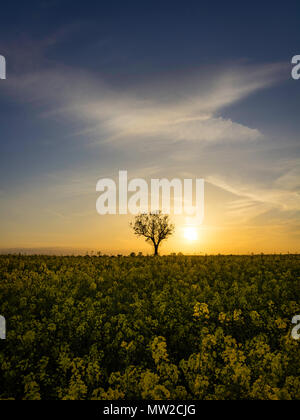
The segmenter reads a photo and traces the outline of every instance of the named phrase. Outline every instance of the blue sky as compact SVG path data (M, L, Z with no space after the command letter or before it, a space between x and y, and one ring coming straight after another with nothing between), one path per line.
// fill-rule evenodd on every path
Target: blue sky
M200 247L208 252L299 251L299 182L300 82L291 79L291 57L300 53L299 2L215 2L184 1L145 2L125 1L103 2L89 1L83 2L53 1L13 2L1 5L0 28L0 53L7 59L7 80L0 82L0 186L1 248L36 247L73 247L126 251L134 245L128 238L128 221L121 217L108 222L95 213L95 184L100 177L115 177L119 169L127 169L133 177L204 177L207 183L205 228L208 232ZM174 247L180 251L178 238Z

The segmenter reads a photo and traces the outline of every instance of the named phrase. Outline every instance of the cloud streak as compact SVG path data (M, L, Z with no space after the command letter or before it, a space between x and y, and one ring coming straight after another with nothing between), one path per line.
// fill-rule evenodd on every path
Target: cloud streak
M280 64L258 66L238 66L220 71L215 69L208 80L208 70L190 75L190 80L170 80L168 84L162 85L163 81L154 83L142 88L138 86L128 91L114 88L97 76L67 68L54 69L21 76L7 84L7 90L33 106L40 106L44 117L63 116L82 122L83 130L88 129L90 133L94 132L95 140L101 142L140 142L151 137L159 137L161 141L172 142L180 140L198 142L246 141L259 139L263 136L258 130L219 116L222 109L239 101L259 90L267 87L279 81L284 67Z

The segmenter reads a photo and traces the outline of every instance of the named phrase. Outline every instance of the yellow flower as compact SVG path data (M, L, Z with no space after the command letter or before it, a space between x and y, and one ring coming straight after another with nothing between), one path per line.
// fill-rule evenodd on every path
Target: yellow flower
M225 323L227 321L227 317L226 313L222 312L219 314L218 320L219 318L220 323Z
M197 302L194 307L194 312L193 316L197 318L201 318L208 319L210 318L209 313L208 305L205 303L201 303Z
M278 329L286 329L287 327L287 325L285 321L280 318L276 320L275 319L275 324L276 324Z
M238 321L241 320L242 310L238 309L239 310L234 310L233 319L234 321Z

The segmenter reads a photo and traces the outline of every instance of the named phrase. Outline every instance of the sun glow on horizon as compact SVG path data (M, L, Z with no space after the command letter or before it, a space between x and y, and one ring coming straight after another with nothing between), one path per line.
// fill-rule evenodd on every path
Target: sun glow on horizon
M196 241L198 238L198 232L196 228L191 226L188 226L184 228L184 238L189 241Z

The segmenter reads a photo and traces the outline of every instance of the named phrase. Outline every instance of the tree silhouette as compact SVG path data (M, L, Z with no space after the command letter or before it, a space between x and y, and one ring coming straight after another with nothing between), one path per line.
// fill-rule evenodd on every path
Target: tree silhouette
M162 241L166 239L174 233L175 227L174 225L170 223L169 215L164 215L160 212L153 212L146 214L141 214L136 216L134 222L130 224L134 231L135 235L145 237L147 242L152 242L154 249L154 255L158 255L158 248Z

